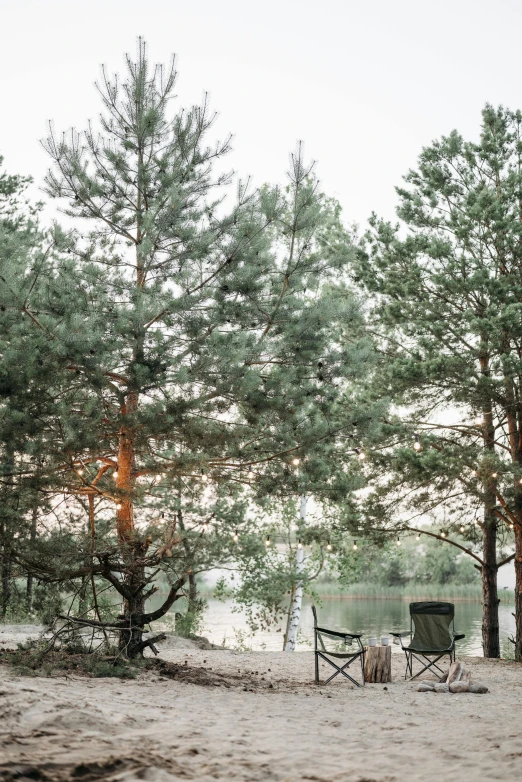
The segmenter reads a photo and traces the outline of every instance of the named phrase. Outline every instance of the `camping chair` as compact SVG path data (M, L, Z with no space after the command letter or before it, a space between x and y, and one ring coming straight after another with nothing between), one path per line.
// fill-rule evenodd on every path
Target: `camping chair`
M400 639L401 646L406 655L406 665L405 680L409 674L413 680L425 671L430 669L436 674L434 668L440 673L439 679L445 674L437 664L440 659L447 655L450 659L450 665L455 659L455 642L465 637L465 634L456 634L454 627L454 605L446 602L416 602L410 604L410 632L390 633L395 637ZM419 672L413 675L413 659L417 660L423 667ZM412 638L406 647L402 639L408 636Z
M362 678L362 687L365 683L364 674L364 657L365 651L361 641L361 634L346 633L328 630L317 626L317 614L315 606L311 606L314 618L314 644L315 666L315 682L319 685L319 658L321 658L335 669L335 672L327 679L322 683L326 685L340 673L359 688L361 685L347 673L345 669L349 667L358 657L361 663ZM326 647L322 636L326 636L330 639L341 639L347 648L356 642L357 647L355 651L329 651ZM335 660L346 660L345 664L341 666L336 664Z

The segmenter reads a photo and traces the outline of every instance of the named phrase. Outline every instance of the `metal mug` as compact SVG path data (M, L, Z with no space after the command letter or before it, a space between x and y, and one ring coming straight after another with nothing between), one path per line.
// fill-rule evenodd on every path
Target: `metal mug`
M368 646L371 647L375 647L377 644L377 638L373 637L370 637L368 640Z

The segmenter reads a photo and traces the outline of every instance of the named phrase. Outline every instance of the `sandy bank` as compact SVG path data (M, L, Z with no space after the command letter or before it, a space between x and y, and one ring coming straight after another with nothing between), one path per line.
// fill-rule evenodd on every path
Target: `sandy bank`
M522 704L522 666L509 662L464 658L475 679L485 682L491 690L487 695L437 695L416 693L413 684L403 680L403 655L393 655L394 681L388 685L371 685L359 690L338 679L326 687L312 685L313 656L309 651L290 654L261 652L241 653L218 650L165 648L160 652L164 659L193 668L204 668L214 675L212 686L201 686L150 672L135 680L95 679L58 676L50 678L16 677L10 669L0 665L0 780L42 780L88 782L92 780L167 782L195 779L205 782L220 780L253 780L337 782L411 780L510 780L520 779L522 764L522 730L519 723Z

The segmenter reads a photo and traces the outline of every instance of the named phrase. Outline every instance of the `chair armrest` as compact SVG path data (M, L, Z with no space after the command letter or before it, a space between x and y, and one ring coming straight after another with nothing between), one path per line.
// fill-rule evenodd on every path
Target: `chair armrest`
M390 632L390 635L394 637L400 638L402 637L411 635L411 631L406 631L398 633L392 632Z
M355 634L347 632L342 632L329 630L321 627L316 627L314 631L327 634L336 637L343 638L347 637L356 638L361 638L363 634Z
M465 634L455 634L454 636L454 640L456 641L465 638Z

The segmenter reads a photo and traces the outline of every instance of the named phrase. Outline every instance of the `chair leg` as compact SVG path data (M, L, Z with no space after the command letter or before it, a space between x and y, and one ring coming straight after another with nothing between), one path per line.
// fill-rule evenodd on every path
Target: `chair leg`
M322 682L323 686L327 684L340 673L357 687L365 686L364 671L363 663L361 661L362 669L362 685L360 684L347 673L345 669L349 667L355 660L358 656L362 658L362 655L357 654L353 656L341 667L331 660L324 654L322 652L318 652L316 657L318 665L318 658L320 657L333 668L335 669L335 672L329 677Z
M315 683L318 684L319 682L319 657L317 652L315 652Z
M362 685L364 688L365 684L365 675L364 670L365 656L364 652L363 652L360 658L361 662L362 678Z

